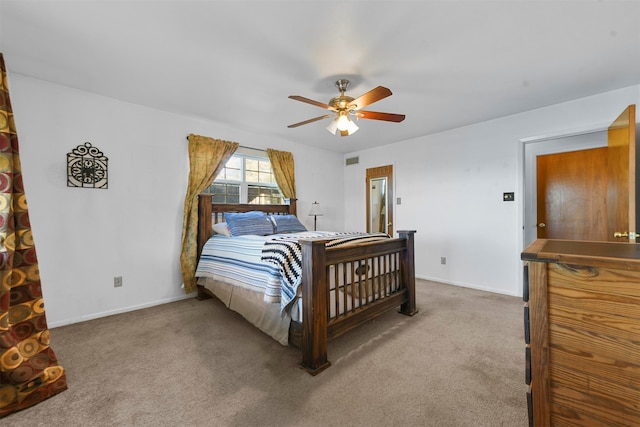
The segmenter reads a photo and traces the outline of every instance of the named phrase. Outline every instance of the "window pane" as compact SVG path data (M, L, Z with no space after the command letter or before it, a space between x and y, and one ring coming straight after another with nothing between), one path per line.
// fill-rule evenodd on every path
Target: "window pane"
M241 176L241 170L237 169L233 169L225 167L219 173L216 177L215 180L227 180L242 181Z
M242 157L238 156L232 156L227 162L225 166L225 167L240 170L242 165Z
M245 168L248 172L249 170L253 171L258 171L259 169L259 160L255 159L247 158L245 160Z
M269 161L260 161L259 164L259 171L264 172L271 173L271 165Z
M225 194L226 192L226 184L217 184L215 183L210 186L210 188L212 193L215 194Z
M262 203L260 201L259 188L254 186L249 186L248 189L248 203L251 204L258 204Z
M283 198L278 188L265 187L257 186L248 186L248 203L257 204L284 204Z
M242 157L232 156L227 162L225 166L218 174L214 180L225 180L242 181L241 174Z
M238 181L242 181L242 177L241 170L239 169L233 169L225 168L226 174L225 178L223 178L227 180Z
M259 178L259 182L265 184L270 184L274 182L274 178L272 174L268 173L260 173Z
M283 204L284 200L277 185L270 162L267 158L255 158L245 157L241 154L232 156L223 169L218 175L210 188L205 190L213 195L213 201L219 203L243 203L266 204ZM248 194L241 194L246 190Z
M213 194L213 202L218 203L239 203L240 197L240 185L236 184L214 183L209 188L209 193Z
M247 182L251 182L255 183L260 182L259 179L259 175L257 171L253 171L247 170L245 172L245 181Z

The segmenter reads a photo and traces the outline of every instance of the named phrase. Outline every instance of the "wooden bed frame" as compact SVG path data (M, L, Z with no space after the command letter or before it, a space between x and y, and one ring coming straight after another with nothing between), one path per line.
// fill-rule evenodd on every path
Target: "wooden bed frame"
M302 368L314 376L330 366L327 356L328 341L390 310L400 307L399 312L411 316L417 313L415 297L414 230L408 231L398 231L399 237L376 242L372 242L327 249L323 239L313 239L302 241L302 322L292 321L289 330L289 342L302 350ZM296 214L296 204L294 199L287 205L213 204L211 194L200 194L199 199L198 257L205 243L212 235L212 224L223 221L223 212L242 212L258 210L273 214ZM337 290L329 290L330 275L335 273L334 283L338 282L338 266L342 266L341 271L350 271L350 283ZM359 269L353 267L364 260L366 272L371 263L377 263L378 271L385 272L375 277L359 276ZM213 296L204 286L198 285L198 299L207 299ZM338 313L338 298L349 308ZM330 307L330 292L335 292L334 301L336 307ZM345 284L349 278L345 277Z

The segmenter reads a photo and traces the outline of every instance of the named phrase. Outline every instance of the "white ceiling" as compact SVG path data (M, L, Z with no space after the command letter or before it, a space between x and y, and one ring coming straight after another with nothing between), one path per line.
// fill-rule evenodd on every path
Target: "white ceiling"
M640 1L517 0L503 1L304 1L186 1L118 0L70 1L0 0L0 45L9 73L18 73L145 106L222 123L272 137L346 153L408 139L624 87L640 84ZM349 137L332 136L325 129L328 119L290 130L287 125L322 115L326 110L290 99L287 95L299 95L326 103L338 93L334 81L345 76L353 82L347 94L356 97L379 85L390 88L394 95L365 108L369 110L407 114L403 123L359 120L360 131ZM228 135L209 135L228 140Z

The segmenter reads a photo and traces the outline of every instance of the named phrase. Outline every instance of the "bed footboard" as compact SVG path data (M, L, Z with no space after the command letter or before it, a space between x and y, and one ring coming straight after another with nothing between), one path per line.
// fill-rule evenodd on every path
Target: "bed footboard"
M415 295L414 231L399 231L400 238L351 246L326 249L326 240L310 240L302 241L302 324L301 337L302 359L301 367L314 376L330 366L327 356L328 340L341 335L353 328L372 319L389 310L400 307L400 313L412 316L417 313Z

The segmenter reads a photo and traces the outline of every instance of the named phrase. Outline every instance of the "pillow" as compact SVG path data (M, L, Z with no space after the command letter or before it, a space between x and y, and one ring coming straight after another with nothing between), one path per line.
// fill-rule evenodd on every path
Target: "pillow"
M273 220L276 227L275 230L276 233L286 233L303 232L308 231L305 226L301 223L295 215L271 215L272 220Z
M224 213L224 218L230 231L231 236L250 235L269 235L274 233L273 225L264 212L258 211L249 211L251 212L233 213Z
M214 233L222 235L228 237L232 236L231 235L228 225L226 222L221 222L213 224L212 228Z

